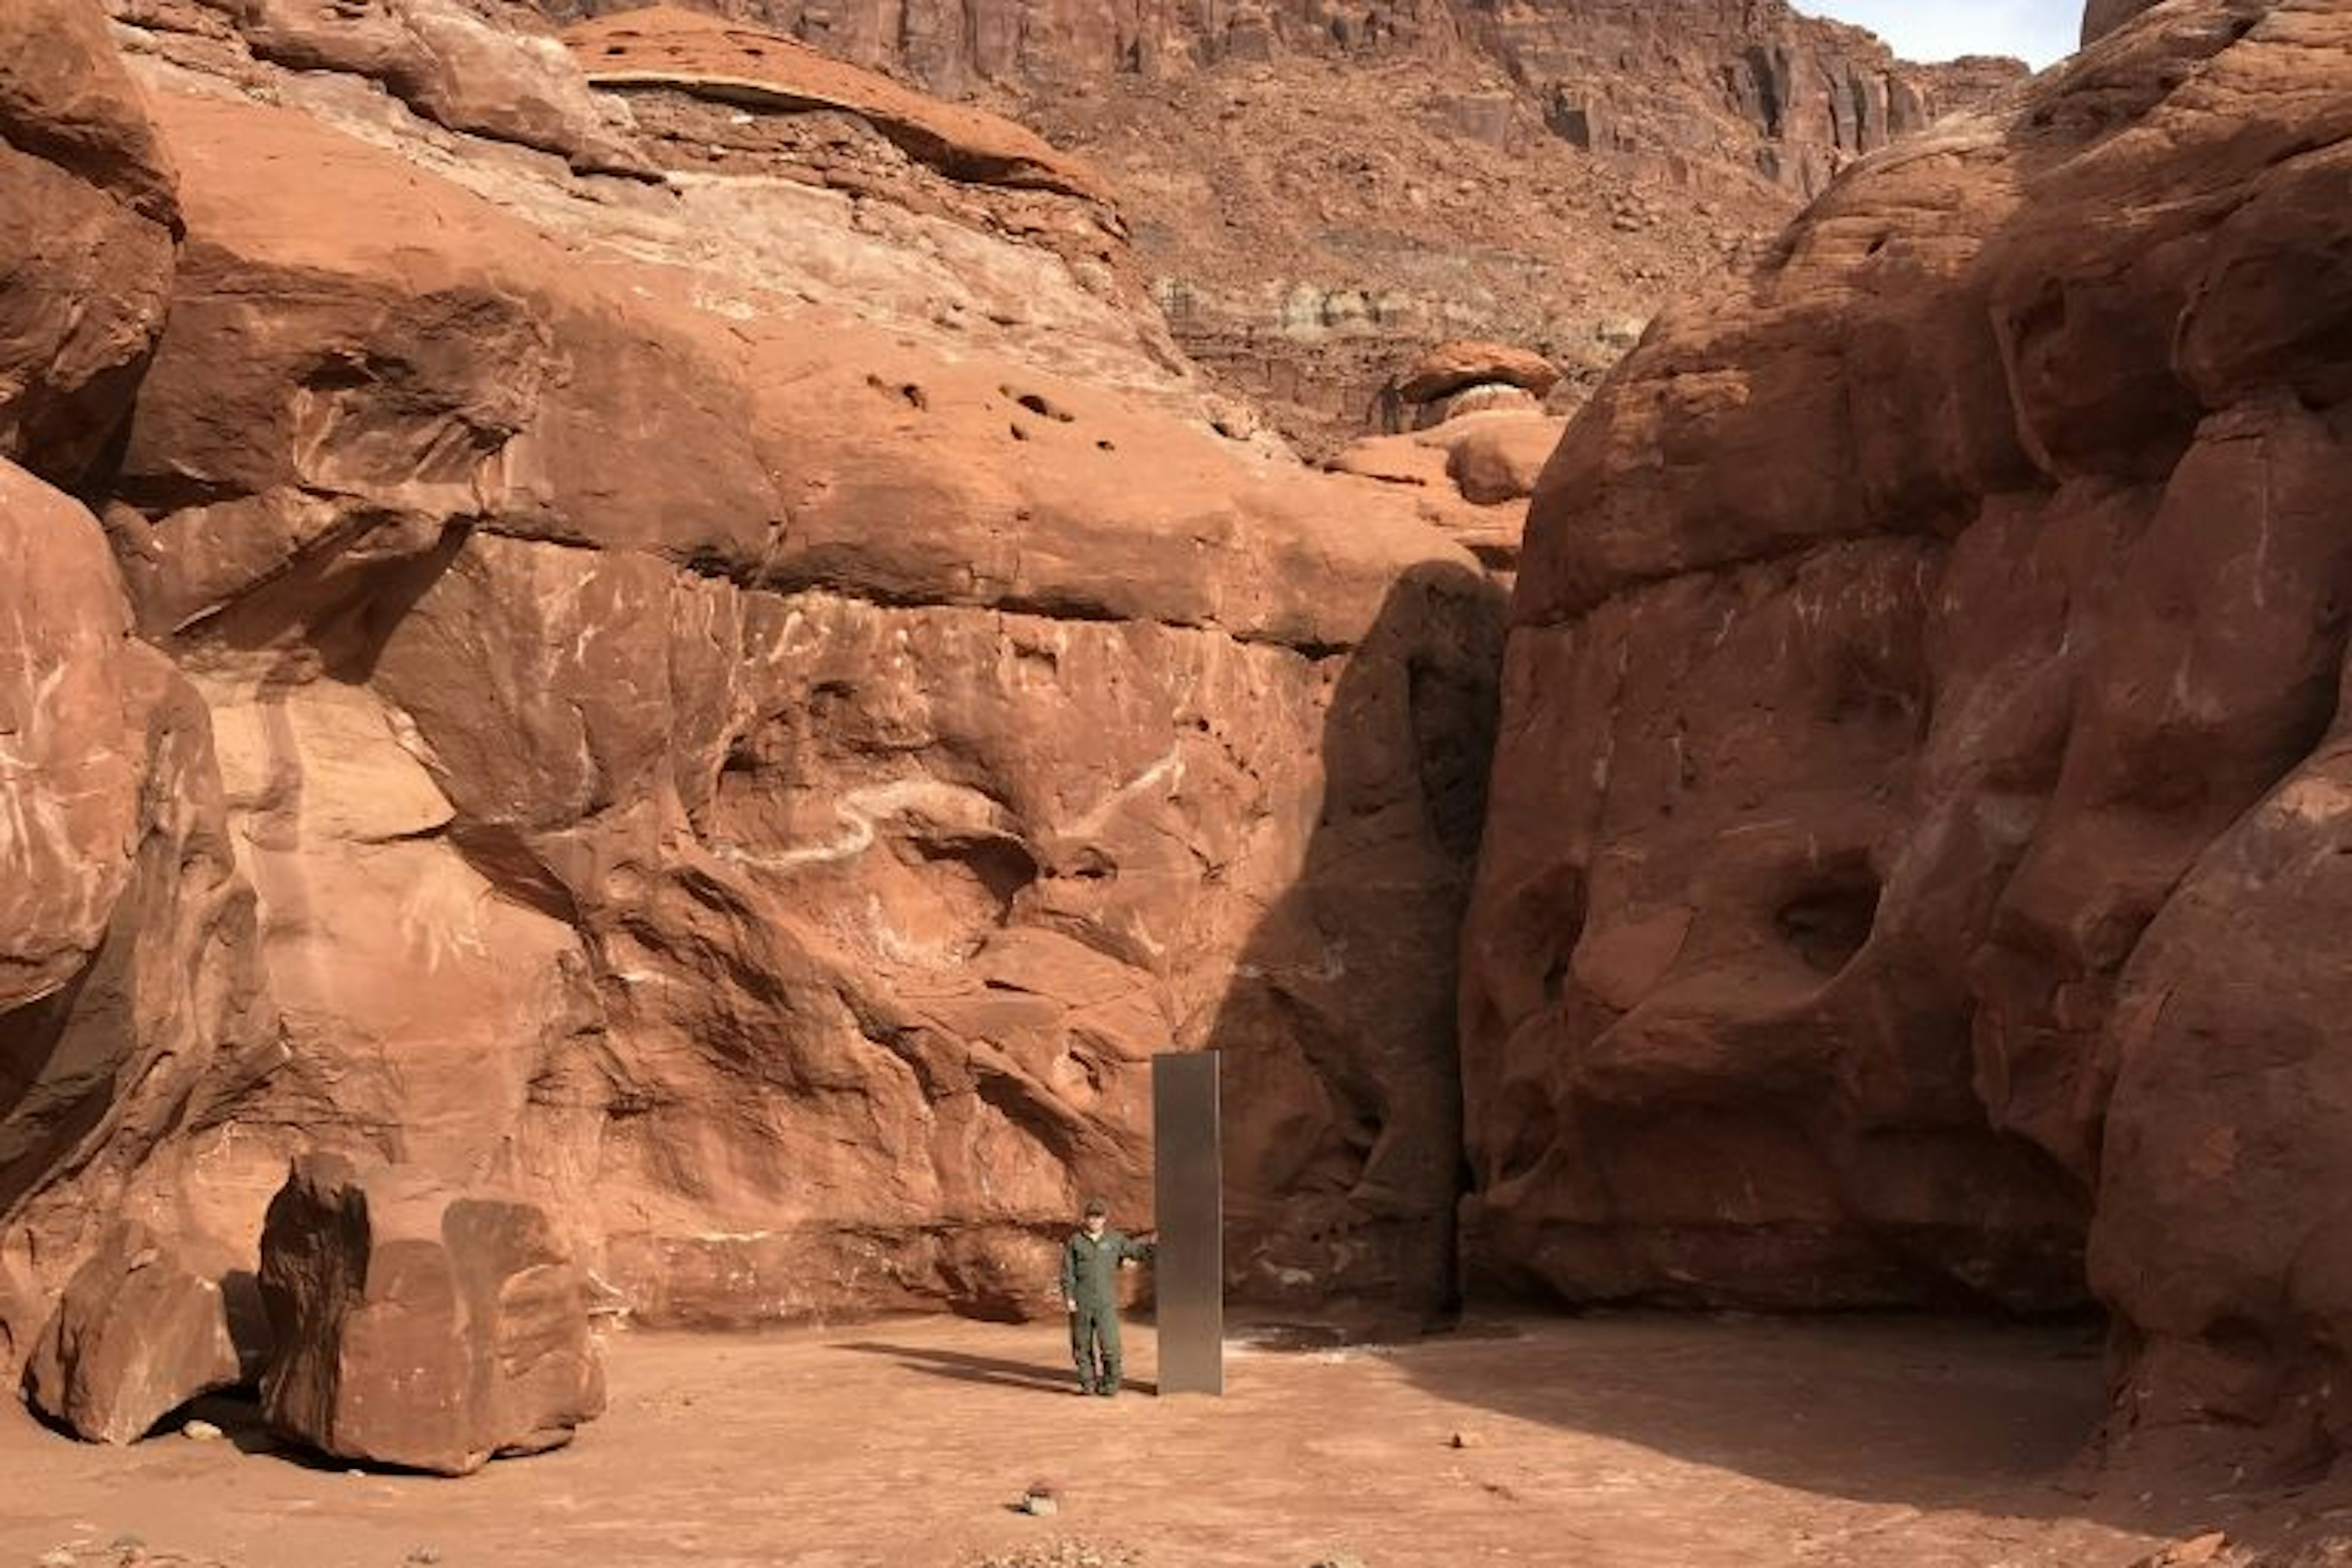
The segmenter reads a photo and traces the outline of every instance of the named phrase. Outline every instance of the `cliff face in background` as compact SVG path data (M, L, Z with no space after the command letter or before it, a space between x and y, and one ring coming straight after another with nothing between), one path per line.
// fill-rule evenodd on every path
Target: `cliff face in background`
M1098 181L1015 127L796 51L659 16L574 41L628 84L593 89L562 39L449 3L126 5L135 92L98 13L76 0L11 9L44 51L9 75L0 204L96 238L15 258L7 281L9 330L0 521L21 570L0 584L0 730L11 767L0 838L0 1210L12 1341L113 1211L247 1247L291 1152L321 1145L546 1201L616 1306L648 1321L719 1323L925 1306L1003 1315L1051 1307L1053 1245L1088 1191L1149 1222L1146 1070L1152 1051L1216 1042L1229 1052L1236 1289L1277 1300L1376 1300L1414 1315L1449 1298L1459 1149L1449 949L1476 834L1501 591L1402 490L1307 469L1214 433L1187 367L1146 308Z
M1360 8L1297 4L802 4L795 0L711 0L701 8L768 23L837 56L1004 110L1097 162L1120 192L1140 268L1180 343L1225 386L1266 406L1280 431L1318 457L1378 425L1381 392L1423 348L1447 337L1498 338L1542 350L1570 374L1555 404L1570 408L1636 337L1655 307L1769 235L1843 164L2022 77L2015 60L1909 66L1864 31L1801 16L1777 0L1561 0L1488 8L1434 0ZM544 0L561 18L619 6Z
M2155 1442L2216 1419L2261 1435L2268 1458L2323 1459L2345 1442L2346 1193L2347 971L2338 952L2352 889L2352 799L2344 705L2352 525L2352 12L2325 0L2221 0L2155 8L1992 112L1951 121L1832 189L1742 287L1671 312L1572 425L1538 485L1513 615L1490 816L1465 950L1463 1053L1476 1194L1465 1243L1475 1273L1563 1296L1825 1305L1965 1298L2038 1306L2093 1291L2118 1320L2118 1435Z
M1115 6L992 0L952 6L919 0L841 5L809 0L709 0L695 8L782 31L843 60L896 72L945 97L997 89L1045 102L1073 91L1102 92L1124 77L1149 83L1288 57L1374 67L1415 58L1470 67L1498 67L1541 110L1551 132L1580 148L1696 184L1717 164L1759 174L1806 196L1836 168L2018 77L2018 63L1987 57L1934 65L1905 63L1864 29L1800 14L1781 0L1539 0L1473 6L1440 0L1339 8L1316 0L1248 0L1222 4L1140 0ZM549 15L565 21L631 9L604 0L539 0Z
M954 5L915 0L841 5L816 0L709 0L696 8L786 32L835 58L898 73L949 98L992 89L1047 96L1125 77L1151 82L1287 56L1373 65L1411 58L1500 65L1517 87L1537 95L1557 133L1584 147L1690 172L1708 161L1750 168L1809 195L1837 159L1868 152L1921 126L1954 103L2015 79L2017 63L1985 57L1931 66L1902 62L1866 30L1801 14L1780 0L1526 0L1496 6L1424 0L1339 8L1317 0L1139 0L1111 6L1002 0ZM550 15L565 21L630 9L604 0L538 0Z

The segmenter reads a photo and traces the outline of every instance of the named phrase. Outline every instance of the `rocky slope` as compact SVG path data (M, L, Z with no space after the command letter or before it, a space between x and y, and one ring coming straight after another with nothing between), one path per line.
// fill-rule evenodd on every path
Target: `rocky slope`
M1203 6L895 3L835 5L796 0L698 0L707 9L771 24L835 56L1006 110L1096 161L1121 194L1141 268L1184 349L1229 387L1268 407L1282 432L1318 457L1377 426L1381 390L1419 351L1449 336L1499 338L1539 348L1571 374L1557 405L1570 407L1634 339L1657 305L1776 229L1843 164L2021 77L2019 62L1979 58L1936 67L1906 65L1864 31L1801 16L1779 0L1552 0L1505 6L1416 0L1358 9L1304 0ZM542 0L560 20L626 8L617 0Z
M1227 1050L1237 1289L1281 1300L1368 1295L1415 1314L1447 1297L1459 1139L1447 952L1467 881L1499 643L1499 589L1405 489L1306 470L1213 429L1190 371L1137 297L1118 220L1093 178L1013 127L764 41L641 20L630 80L600 89L552 34L449 0L124 0L119 27L138 86L85 0L26 0L0 68L0 232L33 247L0 268L0 526L22 571L0 595L0 1308L15 1353L111 1212L248 1247L291 1152L320 1146L548 1202L613 1307L656 1321L727 1322L923 1305L1011 1315L1050 1304L1052 1243L1086 1191L1148 1219L1145 1082L1152 1051L1215 1043Z
M1464 1047L1476 1198L1467 1247L1484 1278L1570 1296L1822 1306L1964 1298L2042 1307L2091 1289L2118 1320L2118 1435L2153 1442L2213 1423L2256 1434L2281 1463L2325 1459L2345 1442L2347 1279L2346 969L2336 953L2352 895L2344 687L2352 570L2352 12L2330 0L2212 0L2149 8L1998 111L1954 120L1833 188L1742 287L1672 312L1573 425L1540 481L1513 613L1493 805L1466 944Z

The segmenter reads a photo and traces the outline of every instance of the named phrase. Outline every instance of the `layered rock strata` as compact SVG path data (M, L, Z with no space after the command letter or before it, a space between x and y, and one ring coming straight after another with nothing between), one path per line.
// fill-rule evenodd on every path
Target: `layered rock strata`
M1633 4L1620 0L1561 0L1504 10L1412 0L1343 14L1316 0L1208 9L1152 3L1109 11L1064 4L1024 9L993 3L951 8L919 0L896 5L821 6L796 0L717 0L704 8L776 28L849 63L898 69L939 93L961 97L989 87L1050 95L1086 81L1177 79L1227 64L1264 64L1286 56L1369 63L1410 57L1499 66L1509 80L1499 94L1465 96L1453 111L1465 134L1495 136L1522 93L1541 110L1554 134L1586 152L1635 162L1681 180L1703 164L1749 169L1808 195L1841 163L1922 128L1939 114L2015 79L2018 62L1982 57L1927 67L1900 61L1872 34L1775 5L1706 0ZM542 0L557 17L608 16L635 9L616 0Z
M179 220L171 164L152 134L135 89L107 37L104 16L89 5L28 0L0 16L0 268L8 286L0 312L0 457L68 489L81 483L120 424L164 315Z
M1228 389L1269 408L1275 428L1317 460L1379 426L1382 388L1420 351L1448 337L1497 337L1539 348L1570 375L1550 411L1569 412L1662 302L1764 239L1847 163L2020 79L2020 62L1979 58L1926 68L1898 61L1876 38L1772 2L1568 0L1500 8L1423 0L1359 11L1297 1L1228 8L800 4L800 0L705 0L700 8L769 25L833 56L1007 111L1085 155L1116 184L1135 233L1138 268L1185 351ZM623 26L629 7L602 0L547 0L548 14L568 20L593 12Z

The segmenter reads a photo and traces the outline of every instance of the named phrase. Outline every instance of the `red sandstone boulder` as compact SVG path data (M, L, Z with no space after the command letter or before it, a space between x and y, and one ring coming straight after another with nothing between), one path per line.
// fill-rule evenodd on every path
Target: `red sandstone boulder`
M1539 399L1559 382L1560 372L1540 354L1507 344L1469 341L1452 341L1436 345L1417 361L1399 384L1399 395L1409 404L1437 403L1465 390L1492 384L1521 388Z
M12 768L0 805L0 1216L26 1222L43 1241L36 1256L78 1257L132 1173L165 1141L214 1115L220 1099L266 1068L277 1051L253 970L251 893L234 873L205 705L163 657L131 637L131 611L100 530L85 510L20 469L0 460L0 552L24 568L0 576L0 731ZM50 1191L59 1171L75 1173L71 1193Z
M915 92L883 76L843 63L780 33L750 27L675 5L658 5L575 26L565 36L589 80L601 88L643 90L666 87L712 94L738 102L772 99L803 109L839 109L870 121L911 155L954 178L1057 191L1108 204L1111 195L1100 177L1075 156L1060 153L1027 128L993 114Z
M1475 505L1489 506L1528 498L1558 443L1564 422L1548 417L1504 414L1464 422L1448 446L1445 470L1466 500Z
M336 1458L454 1475L470 1473L495 1457L539 1452L568 1443L575 1428L604 1409L602 1365L589 1333L583 1273L558 1246L545 1214L528 1203L452 1195L421 1173L361 1173L350 1162L330 1154L299 1157L270 1208L262 1241L260 1284L276 1346L261 1383L265 1415L278 1431Z
M0 455L64 487L77 486L119 426L167 309L177 223L172 169L147 121L141 100L107 35L107 18L96 0L16 0L0 13Z
M521 6L469 5L460 0L240 0L231 10L243 40L257 57L298 70L345 72L379 84L419 113L447 128L556 153L580 171L649 174L650 168L593 95L551 26Z
M1525 406L1447 419L1419 431L1362 438L1334 456L1327 465L1331 470L1381 483L1410 498L1422 517L1453 537L1495 572L1506 574L1516 568L1528 499L1566 422ZM1523 400L1528 395L1516 388L1497 388Z
M2084 14L2080 34L2081 43L2086 47L2108 36L2142 13L2159 4L2161 0L2088 0Z
M258 1367L241 1357L222 1265L223 1249L200 1244L186 1248L134 1220L112 1226L74 1276L34 1349L26 1372L26 1394L37 1409L87 1440L121 1445L148 1434L163 1416L201 1394L238 1384ZM247 1322L243 1338L252 1346L254 1324Z

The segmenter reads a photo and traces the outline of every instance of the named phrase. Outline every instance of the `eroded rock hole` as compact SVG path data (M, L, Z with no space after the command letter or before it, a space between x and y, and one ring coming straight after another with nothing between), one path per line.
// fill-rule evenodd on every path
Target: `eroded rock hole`
M1866 862L1855 859L1835 863L1807 882L1775 912L1774 922L1783 940L1816 972L1832 975L1843 969L1866 942L1874 925L1882 883Z
M1092 881L1116 880L1118 874L1118 866L1097 848L1088 847L1079 851L1065 873L1072 879Z
M1020 406L1035 415L1066 424L1074 423L1076 416L1055 405L1043 396L1034 393L1014 394L1010 387L1000 389Z
M920 384L914 383L890 383L879 376L870 374L865 378L869 387L888 396L893 396L917 411L928 411L929 406L928 393Z
M1008 915L1020 893L1038 879L1040 864L1026 847L1011 838L989 837L918 839L912 847L926 864L961 869L995 906L1000 920Z

